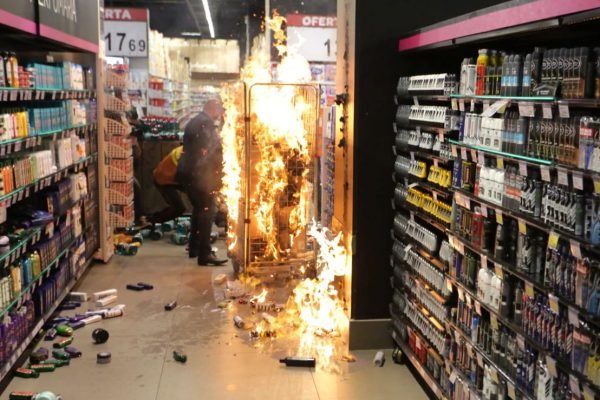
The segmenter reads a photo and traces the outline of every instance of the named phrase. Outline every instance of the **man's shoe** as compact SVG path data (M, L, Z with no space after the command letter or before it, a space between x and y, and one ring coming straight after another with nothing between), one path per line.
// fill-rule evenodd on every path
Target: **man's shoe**
M198 265L202 266L206 266L210 265L219 266L224 264L229 260L227 259L220 259L214 254L212 253L207 256L203 258L198 257Z

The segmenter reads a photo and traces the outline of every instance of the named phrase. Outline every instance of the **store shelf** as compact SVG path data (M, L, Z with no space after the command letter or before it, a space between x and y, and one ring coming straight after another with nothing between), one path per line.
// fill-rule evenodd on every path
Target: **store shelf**
M518 161L524 161L529 165L538 166L543 165L550 166L554 165L552 161L534 158L522 155L515 154L486 148L480 146L467 144L462 142L450 139L449 143L458 147L462 147L482 152L488 155L501 157L507 159Z
M446 397L444 391L438 383L431 374L431 373L424 368L419 361L407 344L403 342L400 338L400 334L397 332L395 326L392 330L392 337L396 344L402 351L406 358L410 362L414 369L418 372L421 377L427 384L432 392L436 395L438 399L442 399Z
M13 246L11 246L11 250L5 253L0 256L0 265L2 268L6 268L12 264L15 260L26 252L29 246L36 244L41 238L42 228L38 227L30 229L28 233L17 243Z
M34 101L50 100L52 101L76 99L92 99L96 97L95 90L56 89L17 88L5 87L0 87L0 102L11 102Z
M485 363L493 367L504 380L515 388L523 398L530 400L534 400L532 396L523 388L519 385L517 385L513 378L503 371L491 358L487 353L476 344L472 342L471 337L467 334L451 320L447 320L446 323L468 343L474 351L480 354Z
M398 152L410 155L414 155L414 157L425 159L430 161L433 163L437 162L442 164L446 164L454 160L443 157L438 154L435 154L431 152L425 151L425 150L413 147L409 147L405 149L399 149L394 145L392 147L392 151L395 156L399 155Z
M574 241L579 243L587 249L600 255L600 249L595 248L589 240L583 237L572 234L554 226L548 225L541 220L534 217L528 214L508 209L486 200L476 197L471 193L462 189L456 188L450 188L451 191L472 201L483 205L494 210L512 218L523 221L527 225L549 234L553 232L560 237Z
M22 138L17 138L0 142L0 157L7 156L23 151L31 149L41 145L44 138L52 137L54 140L58 138L63 138L71 134L72 131L76 131L76 133L81 133L94 131L97 127L97 123L93 123L89 124L72 126L67 128L49 131L35 135Z
M84 168L88 166L91 160L95 159L98 155L94 154L95 155L88 156L68 167L62 169L53 174L47 176L39 179L29 184L19 188L7 194L0 197L0 203L5 202L5 206L9 207L27 198L31 195L63 179L71 172L79 172L80 168Z
M21 343L13 353L13 354L10 358L0 370L0 382L5 380L7 378L17 362L24 354L27 350L29 346L35 339L43 327L50 319L54 314L59 306L64 300L66 297L77 284L91 263L92 259L86 261L85 265L81 269L76 278L72 280L50 308L35 325L31 332Z

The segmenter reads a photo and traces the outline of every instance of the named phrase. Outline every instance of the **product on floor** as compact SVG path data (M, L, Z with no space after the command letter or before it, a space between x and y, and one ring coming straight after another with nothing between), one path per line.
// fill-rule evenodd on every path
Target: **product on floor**
M375 356L373 360L373 364L378 367L383 367L383 366L385 362L385 356L383 351L378 351L375 355Z
M170 311L176 308L177 306L177 301L172 301L164 306L164 308L166 311Z
M100 364L106 364L111 362L111 353L109 352L101 352L97 354L97 363Z
M23 378L38 378L40 373L31 369L23 368L17 368L15 371L15 376Z
M186 363L187 361L187 356L181 352L175 351L174 350L173 355L174 360L180 363Z
M102 291L96 292L92 294L92 299L93 301L97 301L101 299L109 296L118 295L118 293L117 289L109 289Z
M126 287L126 289L136 291L143 291L144 289L144 287L143 287L138 284L127 284Z
M316 362L315 358L309 357L285 357L284 359L280 359L280 363L282 363L289 367L302 367L313 368L316 366Z
M102 344L107 342L109 338L109 332L101 328L97 328L99 329L95 329L92 333L92 337L95 343L98 344Z

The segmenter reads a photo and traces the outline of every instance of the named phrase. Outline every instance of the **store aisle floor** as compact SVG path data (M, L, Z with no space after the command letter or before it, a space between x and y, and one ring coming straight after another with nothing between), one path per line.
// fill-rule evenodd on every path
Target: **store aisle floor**
M136 257L115 256L109 265L93 265L77 290L91 292L113 288L119 291L118 303L127 304L125 317L103 321L76 331L73 345L83 352L82 358L71 361L71 365L46 374L35 380L15 378L1 397L5 400L12 390L51 391L61 394L64 400L120 400L257 399L322 400L345 399L382 399L403 398L415 400L428 398L407 368L391 362L390 351L386 354L388 362L380 369L371 364L375 351L355 351L357 362L347 365L347 372L336 374L283 367L272 355L253 348L236 336L240 332L233 326L231 313L217 308L212 281L213 276L220 273L231 273L231 267L197 267L194 260L188 259L183 248L164 242L147 242ZM91 331L99 326L110 331L110 341L101 345L93 345ZM156 286L153 291L134 292L125 290L126 283L148 282ZM112 355L111 364L96 365L96 353L108 350ZM188 362L184 365L174 362L172 355L173 350L180 350L187 354ZM179 307L171 312L164 311L164 304L176 299ZM88 305L84 305L79 311L85 311Z

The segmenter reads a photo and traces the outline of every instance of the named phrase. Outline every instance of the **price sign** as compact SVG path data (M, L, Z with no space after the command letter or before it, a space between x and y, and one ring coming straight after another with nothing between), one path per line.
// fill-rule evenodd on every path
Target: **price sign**
M528 175L527 164L523 162L519 162L519 174L522 176L527 177Z
M294 48L309 61L324 62L335 62L337 49L337 18L333 15L288 14L286 17L287 21L287 25L288 45Z
M569 107L567 104L559 104L558 109L559 107L559 117L562 118L570 118Z
M557 378L556 361L550 356L546 355L546 362L549 374L553 377Z
M550 170L548 166L540 166L541 172L542 180L546 182L550 182L551 181L550 176Z
M552 119L552 107L550 103L544 103L542 107L543 114L543 118L546 119Z
M521 117L534 117L535 113L533 103L525 102L520 102L518 106L519 110L519 113Z
M104 34L104 39L106 51L106 55L111 56L144 57L148 57L148 19L149 14L147 9L121 8L107 8L105 11Z
M568 175L566 170L562 169L557 169L558 179L558 184L561 185L568 186L569 184Z
M574 189L579 190L583 190L583 178L582 174L578 173L573 173L572 175L573 185Z

